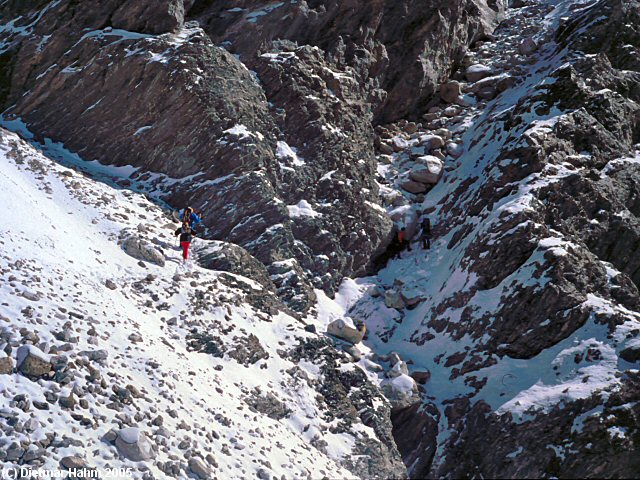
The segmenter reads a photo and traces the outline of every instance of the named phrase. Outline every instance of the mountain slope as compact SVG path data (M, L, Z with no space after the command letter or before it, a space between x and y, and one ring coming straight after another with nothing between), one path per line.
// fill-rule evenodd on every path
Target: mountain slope
M368 344L379 354L400 353L415 374L428 373L422 404L394 412L395 436L411 474L420 477L524 477L612 475L632 476L638 464L632 457L638 441L637 360L640 297L637 284L638 194L638 106L632 89L615 85L622 77L637 86L637 73L621 70L629 67L607 43L598 48L603 20L629 42L627 51L640 46L628 16L639 11L637 2L530 2L512 11L491 40L472 53L467 64L491 73L471 82L469 70L459 75L472 99L453 116L442 110L434 114L432 122L445 127L464 153L446 159L443 179L426 194L409 194L404 174L414 172L424 149L421 138L433 131L404 132L401 124L381 130L382 142L390 146L405 141L401 151L380 157L387 198L396 203L399 194L405 198L405 206L389 205L390 214L413 228L421 214L432 218L435 236L431 250L407 252L364 283L374 284L384 294L364 295L348 314L366 322L372 332ZM510 79L510 87L502 90L495 85L502 79ZM403 300L398 306L389 300L399 294ZM556 27L564 21L564 27L555 38Z
M359 477L480 478L635 477L638 472L640 324L640 3L636 0L513 0L505 11L503 1L402 2L363 2L163 1L153 10L148 2L107 1L90 8L80 2L1 3L3 126L30 142L4 132L1 200L17 215L3 218L2 306L6 357L0 358L5 407L1 416L4 461L52 465L73 452L92 465L132 465L131 458L152 456L135 464L137 476ZM197 265L182 267L177 262L166 204L203 208L209 237L229 242L196 240ZM62 412L67 439L42 439L49 411ZM422 249L421 222L431 219L431 249ZM412 250L390 242L401 227L412 241ZM16 438L34 443L29 452L15 442ZM356 346L327 332L352 338Z
M200 471L200 478L237 476L284 477L349 477L355 472L381 477L402 476L404 470L391 438L388 404L376 386L343 355L315 335L304 331L302 322L280 312L261 285L240 276L182 265L172 237L174 225L163 211L138 194L109 187L55 163L6 130L1 131L0 199L8 215L2 215L0 270L0 309L2 349L0 459L4 465L25 465L57 468L64 457L82 457L87 467L132 467L135 478L184 478ZM156 251L155 258L162 266L127 255L123 246L130 236ZM148 438L135 447L110 446L110 430L123 434L130 426ZM135 450L149 444L151 460L137 461ZM194 250L221 248L200 239ZM314 340L316 347L314 355L305 354L304 345ZM360 454L373 446L379 453L377 459ZM323 372L341 372L331 382ZM356 392L367 390L366 399Z

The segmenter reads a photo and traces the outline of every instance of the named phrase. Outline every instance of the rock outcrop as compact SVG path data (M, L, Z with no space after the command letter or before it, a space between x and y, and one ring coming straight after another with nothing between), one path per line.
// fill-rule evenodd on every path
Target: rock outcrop
M324 5L248 1L230 8L220 3L174 0L164 2L109 0L96 8L69 0L49 3L4 3L0 13L16 21L0 34L4 46L1 95L8 119L19 118L41 143L47 137L87 160L137 169L119 183L145 190L179 208L188 202L203 214L209 237L239 244L267 267L282 299L298 312L307 312L315 300L312 288L322 288L331 295L343 276L364 274L390 241L391 224L379 207L370 122L423 114L439 83L462 59L468 45L486 36L503 13L503 1L465 0L426 6L416 1L366 3L366 7L335 2ZM294 261L286 276L274 263ZM282 18L290 19L286 35L282 30ZM293 274L297 282L282 283ZM304 201L309 209L295 208ZM405 42L396 41L402 31Z
M394 410L394 435L411 475L419 478L571 476L597 470L599 475L631 476L638 463L632 458L639 426L626 396L637 387L633 366L639 329L639 271L638 145L640 141L637 56L640 46L636 22L640 9L638 1L606 0L587 7L523 1L495 33L495 40L484 43L466 57L466 67L453 75L467 104L448 97L424 117L430 123L416 129L400 122L380 130L382 146L401 134L405 142L392 152L378 148L390 190L400 191L408 203L397 209L413 209L437 222L436 251L414 254L383 273L383 285L389 293L398 290L397 279L418 299L411 310L386 299L367 297L348 314L368 322L370 343L383 352L413 344L404 355L410 370L429 370L431 376L420 385L423 403ZM401 192L419 156L418 137L445 126L453 133L452 143L465 146L461 153L453 147L442 160L445 174L433 189ZM487 448L486 432L506 449ZM547 15L558 22L550 24L538 24L535 20ZM443 427L452 437L440 442ZM387 322L379 322L380 312L385 310ZM605 417L615 408L625 413ZM400 202L387 190L389 202Z

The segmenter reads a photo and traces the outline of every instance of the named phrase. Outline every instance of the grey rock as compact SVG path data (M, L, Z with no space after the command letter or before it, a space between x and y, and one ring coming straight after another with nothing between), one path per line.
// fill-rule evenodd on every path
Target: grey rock
M408 174L402 176L398 179L398 183L400 187L410 193L417 194L426 193L429 189L427 184L413 180Z
M144 239L136 235L126 234L122 242L122 247L125 252L134 258L150 262L164 267L166 261L164 254L156 247L151 243Z
M363 324L360 328L354 328L349 325L341 318L330 323L327 327L327 333L334 336L351 343L352 344L356 344L362 341L366 332L366 328Z
M440 96L444 102L449 103L457 103L461 100L462 91L461 89L462 85L457 81L453 80L446 83L441 84L439 91Z
M108 351L103 349L99 349L101 350L82 351L78 354L82 356L86 356L90 360L103 365L108 357Z
M50 357L33 345L22 345L17 352L17 367L19 372L28 377L33 378L39 378L48 375L51 371L53 367L50 361Z
M522 41L518 47L518 51L523 55L530 55L534 53L538 48L538 44L533 38L529 37Z
M8 375L13 373L14 363L12 358L7 356L5 357L0 357L0 375L5 374L3 375Z
M262 468L260 468L259 470L258 468L257 475L258 479L263 480L269 480L271 479L271 475L270 474L266 469Z
M493 74L492 68L486 65L479 64L475 64L468 67L465 72L465 76L469 82L474 83L484 78L489 77Z
M115 441L115 445L119 454L123 457L133 461L145 461L154 458L156 454L152 444L145 434L135 427L130 427L119 430Z
M393 289L385 290L384 299L385 305L389 308L394 308L400 310L405 309L405 304L401 294L397 290Z
M452 142L448 142L446 146L447 153L452 157L456 159L460 157L461 157L464 152L464 148L460 144Z
M418 164L412 168L409 173L410 180L429 185L434 185L439 181L443 174L443 164L441 160L433 155L418 157Z
M198 478L202 480L209 479L213 479L213 472L210 467L205 464L200 458L195 457L191 457L188 462L189 468Z
M60 461L60 465L62 468L71 470L74 469L80 469L89 468L86 460L80 457L76 456L65 456Z
M620 352L620 357L626 361L632 363L637 363L640 359L640 346L631 346L624 349Z

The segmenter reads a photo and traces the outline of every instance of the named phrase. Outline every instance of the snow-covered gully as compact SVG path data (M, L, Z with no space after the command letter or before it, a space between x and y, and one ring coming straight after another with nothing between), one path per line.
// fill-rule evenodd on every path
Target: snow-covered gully
M605 403L614 392L619 392L625 372L635 367L619 355L638 344L634 334L640 326L640 314L609 298L586 292L585 298L562 315L579 310L584 315L582 325L562 335L562 320L536 315L539 323L526 326L529 310L515 310L520 325L493 324L505 304L516 300L518 292L533 289L532 295L541 295L555 276L550 273L560 259L570 259L584 248L573 237L549 228L545 233L535 217L542 191L581 170L573 162L562 161L505 184L509 166L523 163L507 154L524 145L539 145L568 112L552 104L543 109L537 98L562 70L582 56L557 44L553 36L569 12L588 12L596 2L542 1L523 3L524 7L512 9L493 36L469 54L456 79L444 87L461 95L431 110L426 117L432 128L426 129L407 121L377 129L382 141L379 170L382 179L381 191L390 216L413 236L412 251L403 250L400 259L391 258L377 276L345 281L339 300L343 315L366 322L369 332L365 345L375 353L367 360L386 361L392 353L398 354L410 376L418 380L421 400L410 407L398 403L395 433L411 475L423 476L446 475L450 466L439 469L446 461L456 463L452 450L468 432L464 414L479 407L508 426L544 423L543 416L582 399ZM507 276L487 287L473 263L493 254L492 246L532 226L536 231L534 247ZM516 330L520 336L544 338L545 347L532 346L526 355L512 347L513 339L497 344L502 329ZM602 407L588 408L573 421L570 432L581 433L586 418L602 423ZM566 451L579 454L568 437L548 446L551 455L564 460ZM420 237L422 219L429 218L435 231L430 250L422 249ZM436 173L443 168L442 178L432 187L420 184L420 173L426 168ZM489 184L506 191L489 204L480 202ZM523 453L535 457L526 444L505 451L505 458L512 459ZM633 156L612 161L602 172L603 179L614 165L638 161ZM416 402L415 385L405 381L406 403ZM621 273L609 263L600 262L611 280ZM609 426L611 438L625 439L624 428ZM429 150L447 150L447 157L433 158ZM625 319L612 328L609 318ZM513 122L512 112L518 110L521 121ZM498 439L484 439L497 448Z

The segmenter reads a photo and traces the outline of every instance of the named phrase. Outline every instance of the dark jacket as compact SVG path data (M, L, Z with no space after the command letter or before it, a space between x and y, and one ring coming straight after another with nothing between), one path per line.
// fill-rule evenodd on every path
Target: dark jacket
M422 235L425 236L430 237L431 235L431 224L430 219L426 218L422 221Z
M175 231L174 235L176 236L180 235L180 242L186 242L191 243L192 239L196 235L194 231L191 228L185 229L182 226Z

